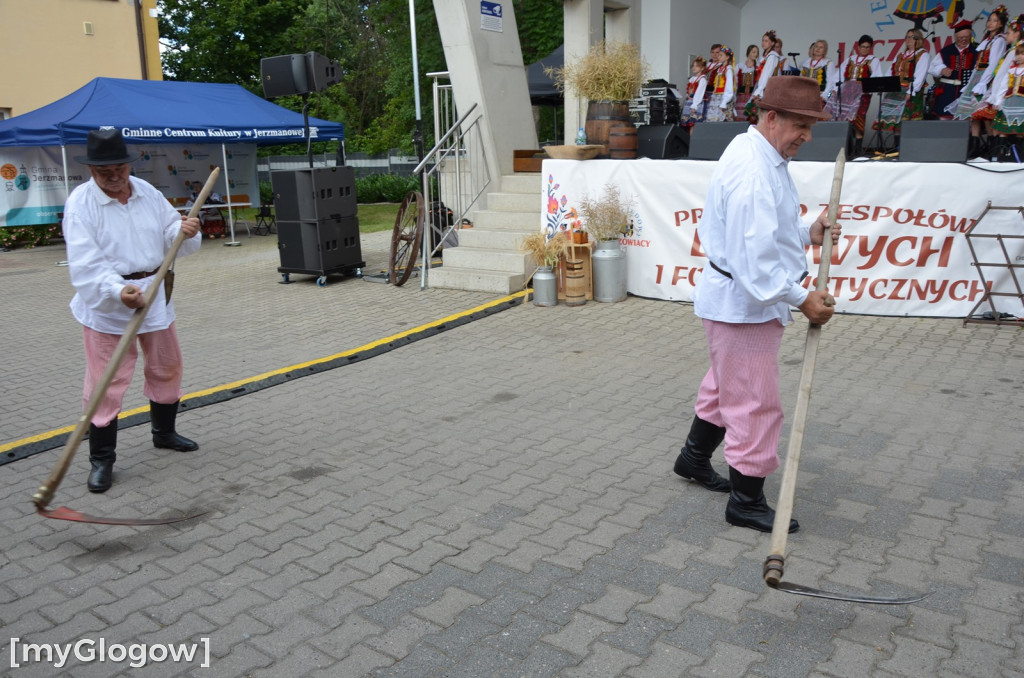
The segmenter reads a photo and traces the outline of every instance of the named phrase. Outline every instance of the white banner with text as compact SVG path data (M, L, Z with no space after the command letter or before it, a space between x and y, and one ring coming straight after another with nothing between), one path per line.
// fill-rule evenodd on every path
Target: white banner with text
M1024 206L1024 180L1007 166L980 166L938 163L848 162L845 167L839 218L844 231L831 259L828 289L837 299L839 311L866 315L965 317L984 296L985 287L976 269L965 233L989 205ZM579 222L578 205L583 196L598 197L605 184L617 184L622 195L635 198L630 230L622 240L627 252L629 293L650 298L689 301L696 279L707 262L696 234L715 161L637 159L633 160L544 160L541 228L551 235L556 229L570 230ZM834 163L792 162L789 166L800 195L805 220L811 221L827 206L833 178ZM1024 241L971 237L979 262L1024 262ZM989 212L974 233L1024 235L1021 212ZM1013 271L1005 267L982 270L989 290L1014 290ZM814 287L820 257L820 247L810 247L805 286ZM1019 300L998 297L996 307L1019 316L1023 311Z

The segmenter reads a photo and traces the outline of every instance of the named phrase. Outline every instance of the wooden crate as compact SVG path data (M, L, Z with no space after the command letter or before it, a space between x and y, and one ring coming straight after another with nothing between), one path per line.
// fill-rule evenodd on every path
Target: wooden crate
M569 246L569 258L582 260L586 300L593 300L593 288L592 259L591 255L592 243L588 242L583 244L573 244ZM566 281L565 258L563 257L559 262L557 273L557 299L563 302L566 298Z
M533 150L513 150L513 168L514 172L541 172L543 160L546 156L543 150L539 149Z

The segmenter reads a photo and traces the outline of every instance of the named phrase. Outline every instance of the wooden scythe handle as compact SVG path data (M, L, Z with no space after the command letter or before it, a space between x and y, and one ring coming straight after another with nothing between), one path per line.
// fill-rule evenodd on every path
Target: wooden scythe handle
M785 465L771 538L770 554L766 561L763 575L766 582L773 587L781 580L790 521L792 515L796 481L809 403L818 346L822 326L811 322L807 331L804 356L796 406L789 441ZM836 160L828 212L829 224L836 224L846 158L845 149L841 149ZM833 245L831 234L828 230L824 234L815 291L826 291Z
M143 295L143 306L136 309L118 343L107 366L75 428L67 440L61 457L45 482L33 496L33 501L38 509L44 508L50 503L57 488L62 481L94 415L126 353L130 344L136 337L149 308L177 254L184 240L184 233L179 231L164 259L154 276L154 280ZM220 172L220 168L215 166L188 214L190 218L197 215L212 191Z

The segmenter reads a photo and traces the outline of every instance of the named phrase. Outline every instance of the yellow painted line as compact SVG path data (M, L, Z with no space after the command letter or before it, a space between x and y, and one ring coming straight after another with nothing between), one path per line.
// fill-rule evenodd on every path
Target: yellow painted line
M357 354L380 346L471 315L524 296L530 291L524 290L475 307L366 344L362 346L319 359L301 363L207 389L184 395L182 401L201 397L236 388L272 377ZM74 431L76 425L71 425L0 445L0 453L26 445L47 440ZM121 419L149 411L148 405L121 412L117 417Z

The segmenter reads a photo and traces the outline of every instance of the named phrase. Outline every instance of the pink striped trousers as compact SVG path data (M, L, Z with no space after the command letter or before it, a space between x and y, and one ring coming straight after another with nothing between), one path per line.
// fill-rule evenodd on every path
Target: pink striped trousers
M91 421L98 427L104 427L115 419L121 410L123 398L132 380L138 356L138 345L142 347L144 358L144 393L150 401L165 404L177 402L181 398L182 366L182 355L173 322L167 329L139 334L128 348L123 360ZM87 405L109 362L122 335L102 333L83 326L83 336L86 359L86 370L83 394L83 411Z
M779 387L778 356L785 327L777 320L754 324L725 323L704 319L703 323L709 348L711 366L699 388L695 412L701 419L726 429L724 454L728 464L745 476L766 477L780 466L777 449L783 418Z

